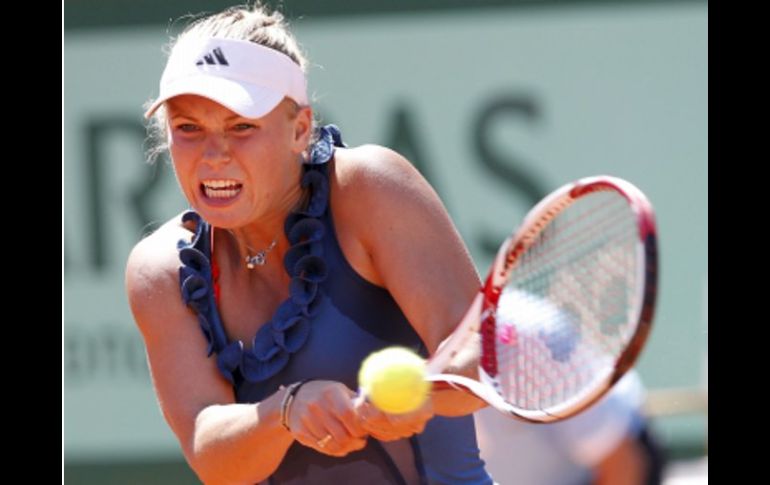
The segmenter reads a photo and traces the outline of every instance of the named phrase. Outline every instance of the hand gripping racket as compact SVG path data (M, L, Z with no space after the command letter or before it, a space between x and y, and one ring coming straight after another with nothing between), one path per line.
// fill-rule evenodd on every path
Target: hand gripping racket
M656 231L652 207L642 192L627 181L607 176L583 178L559 188L540 202L528 213L520 227L502 244L482 288L458 326L427 363L428 380L438 389L450 386L472 393L500 411L525 421L548 422L567 418L586 408L610 389L635 362L651 329L656 293L657 267ZM479 339L481 343L479 380L444 372L459 352ZM480 339L470 338L478 332Z

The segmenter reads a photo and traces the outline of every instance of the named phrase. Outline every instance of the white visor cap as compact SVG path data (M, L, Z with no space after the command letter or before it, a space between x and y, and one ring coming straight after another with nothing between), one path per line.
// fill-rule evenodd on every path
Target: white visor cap
M219 38L181 40L174 46L160 82L160 94L143 116L149 119L162 103L176 96L190 94L206 97L247 118L259 118L273 110L284 97L289 97L302 106L308 105L306 80L302 69L288 56L278 51L249 41Z

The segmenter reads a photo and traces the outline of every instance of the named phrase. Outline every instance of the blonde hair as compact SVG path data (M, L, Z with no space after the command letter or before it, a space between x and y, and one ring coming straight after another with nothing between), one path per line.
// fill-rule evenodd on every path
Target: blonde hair
M193 21L174 39L169 43L167 52L171 52L176 43L183 39L220 37L225 38L250 41L271 48L288 56L306 73L308 61L296 39L289 29L288 23L279 11L270 11L258 1L251 6L246 5L230 7L218 13L202 17ZM161 154L166 152L168 148L165 106L160 106L150 120L148 127L151 144L148 154L148 161L153 162ZM145 105L146 109L153 103L151 99Z

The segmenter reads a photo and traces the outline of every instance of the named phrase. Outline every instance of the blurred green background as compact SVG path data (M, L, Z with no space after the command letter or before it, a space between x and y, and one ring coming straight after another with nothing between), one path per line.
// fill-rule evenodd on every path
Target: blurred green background
M675 457L705 454L707 413L666 391L707 389L708 283L708 4L704 1L398 1L393 2L285 1L282 6L311 61L309 88L323 121L339 124L347 144L379 143L403 152L438 189L483 274L499 242L541 195L575 178L603 173L628 178L647 193L656 208L661 245L661 290L654 331L638 367L653 396L672 402L657 409L656 428ZM167 162L144 163L147 146L141 104L156 95L169 34L179 31L184 14L216 11L231 3L216 1L65 1L63 63L64 314L63 442L65 483L190 483L195 481L160 413L149 380L142 342L130 316L123 290L123 269L127 254L136 241L186 207Z

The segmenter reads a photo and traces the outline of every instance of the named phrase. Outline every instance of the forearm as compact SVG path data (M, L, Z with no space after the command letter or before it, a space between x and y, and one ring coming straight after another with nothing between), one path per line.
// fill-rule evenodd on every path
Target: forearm
M470 414L484 407L487 403L470 394L453 388L435 390L432 394L434 414L452 417ZM465 348L459 352L444 372L468 377L477 380L478 376L478 365L480 353L480 338L475 334Z
M188 461L199 477L205 484L255 483L265 479L276 470L293 440L293 436L280 424L280 408L283 392L279 392L257 404L244 404L212 405L200 412L196 420L194 438L186 453Z
M446 389L444 390L434 391L432 395L434 412L437 415L452 417L463 416L477 411L485 406L485 402L465 392L452 389Z

